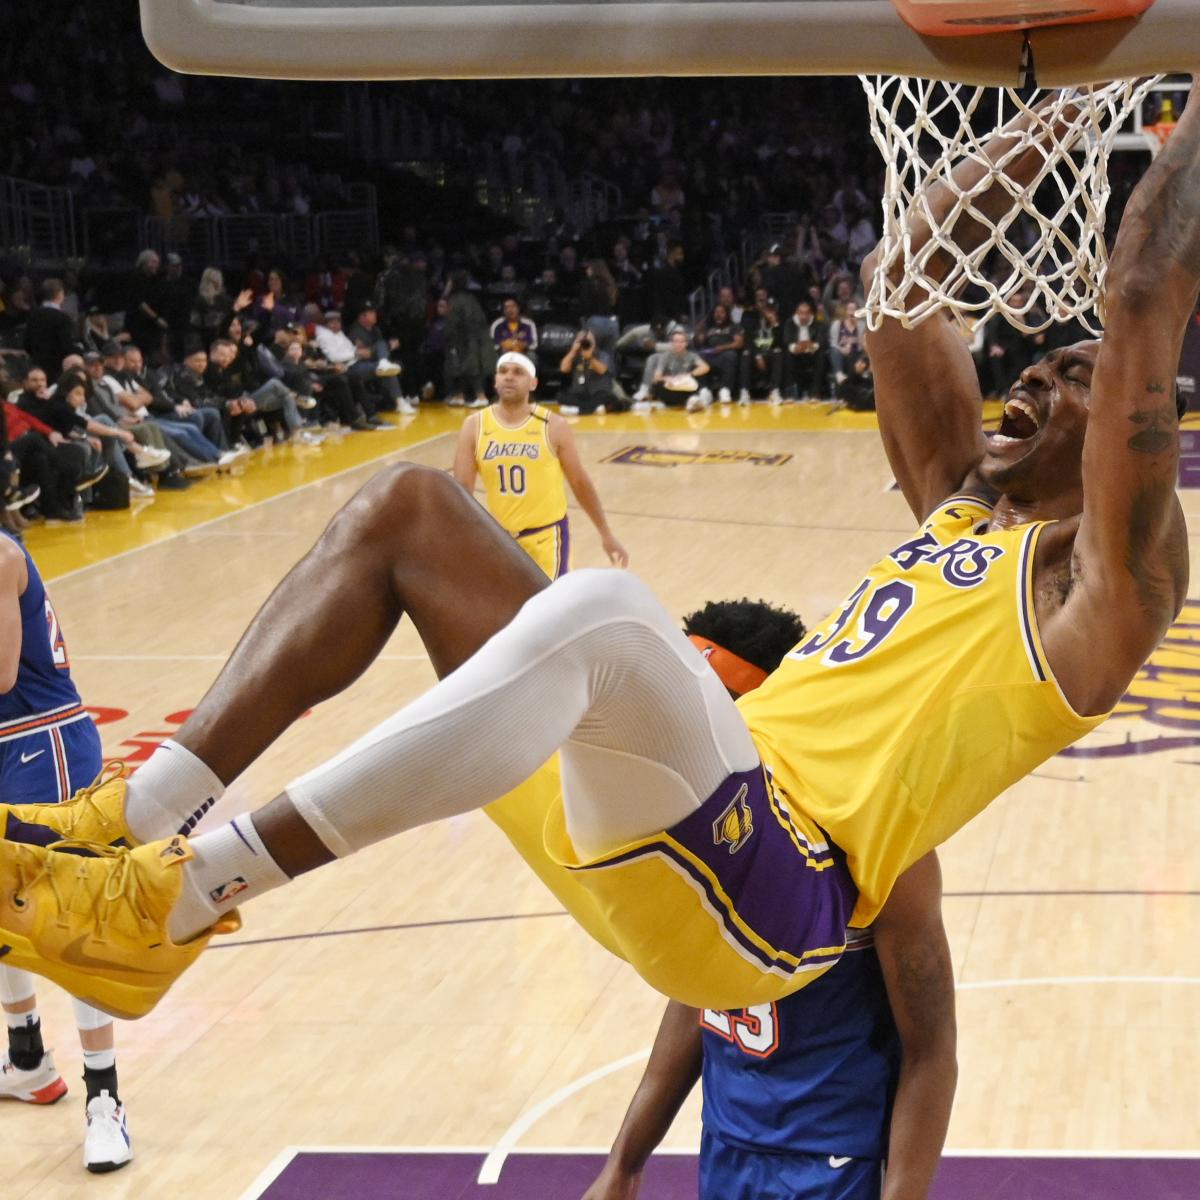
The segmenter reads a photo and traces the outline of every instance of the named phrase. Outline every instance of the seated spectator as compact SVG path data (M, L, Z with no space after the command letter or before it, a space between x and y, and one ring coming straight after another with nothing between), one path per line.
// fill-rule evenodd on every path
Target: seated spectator
M177 403L186 402L191 409L211 408L218 413L222 426L222 441L224 446L248 453L247 427L255 410L253 402L238 397L232 399L218 393L210 384L208 352L202 346L193 343L186 346L183 361L174 368L167 384L167 390ZM261 440L252 432L256 442Z
M696 344L702 356L712 369L714 385L718 388L717 398L722 403L731 403L733 390L737 385L740 368L740 358L745 345L744 331L734 322L727 306L719 302L714 307L709 319L696 337Z
M604 414L612 404L614 396L612 376L605 362L598 352L595 338L588 330L581 330L560 363L560 372L570 380L560 396L560 412L565 415L590 414Z
M126 456L141 452L132 432L88 415L87 408L90 389L88 377L81 372L69 371L62 375L36 415L66 438L85 441L91 449L100 453L108 470L123 478L130 494L153 500L154 491L134 478L133 470ZM127 494L122 507L127 506Z
M86 408L95 422L124 430L132 435L136 445L130 448L136 472L167 475L178 474L178 463L172 463L172 455L162 431L143 420L139 414L127 411L118 398L119 386L108 376L105 358L98 353L89 351L83 355L84 372L87 382ZM153 493L153 489L132 471L129 478L130 494L146 498ZM110 355L120 355L119 343L112 342L105 346Z
M361 381L350 375L346 363L334 364L325 357L316 342L297 338L291 344L299 348L298 354L287 346L282 364L284 382L300 395L316 397L319 405L319 418L325 425L336 425L354 431L365 431L373 428L367 421L363 405L365 388ZM325 327L318 323L315 328L319 331Z
M283 271L273 267L267 274L265 293L258 298L253 315L259 326L273 330L291 324L299 324L302 318L303 298L293 292Z
M60 279L48 278L41 284L42 303L30 313L26 322L24 348L33 363L48 373L57 371L64 357L76 351L79 345L74 320L61 308L65 297L64 285Z
M490 332L497 355L510 351L522 353L536 364L537 360L538 335L536 325L530 319L522 317L520 303L514 297L503 301L502 316L492 323Z
M18 404L5 401L2 406L8 447L19 469L23 481L38 488L37 512L49 520L75 521L82 517L83 509L78 493L98 482L108 470L99 453L84 440L75 440L67 437ZM30 393L40 404L49 398L47 379L41 368L31 367L23 382L23 391Z
M676 330L685 329L680 323L661 317L651 322L627 327L618 340L616 350L620 373L623 378L630 379L637 377L640 381L633 395L634 403L646 400L650 394L661 357L671 349L671 336Z
M849 373L837 386L837 398L853 411L875 411L875 398L873 376L868 355L864 352L859 352L852 360Z
M136 346L125 349L115 342L105 344L105 383L109 384L117 400L127 412L159 428L166 438L166 446L172 453L172 464L187 478L202 477L212 473L221 463L221 450L203 432L205 420L190 421L176 415L175 406L165 395L157 382L146 378L142 353ZM220 421L216 413L209 412L208 416L219 435Z
M355 346L356 360L349 370L363 382L365 391L370 395L371 410L368 414L369 421L375 419L375 413L381 410L398 411L405 415L413 415L415 407L403 396L400 381L402 368L388 356L399 347L398 339L384 337L378 327L378 312L372 300L366 300L360 304L357 317L346 333Z
M793 314L785 324L782 336L783 346L783 381L785 398L805 401L823 398L827 396L827 368L828 328L817 320L812 302L806 298L797 303Z
M656 400L669 407L685 407L690 412L706 407L711 401L711 393L697 381L710 372L710 367L699 354L689 348L688 335L683 329L676 329L670 336L670 349L659 357L654 375L653 394ZM641 401L634 411L645 411L649 406L648 401Z
M724 306L730 318L735 325L741 325L746 312L745 307L740 303L733 287L726 285L719 288L716 302Z
M755 290L753 307L747 310L742 322L746 341L746 349L742 359L742 377L739 403L749 403L754 393L761 394L765 389L770 402L777 403L781 402L782 358L781 324L776 306L766 289L761 286Z
M302 429L303 424L296 398L280 377L265 378L259 355L227 338L217 338L210 347L204 377L208 388L226 403L228 413L246 418L259 414L265 417L276 416L277 422L275 441L287 441ZM241 432L243 438L247 438L249 422L243 420ZM285 328L274 332L288 339L292 330Z
M863 324L857 318L855 304L848 304L841 309L838 316L832 321L829 331L829 347L830 363L835 374L835 382L840 383L847 375L854 360L863 349L865 330Z

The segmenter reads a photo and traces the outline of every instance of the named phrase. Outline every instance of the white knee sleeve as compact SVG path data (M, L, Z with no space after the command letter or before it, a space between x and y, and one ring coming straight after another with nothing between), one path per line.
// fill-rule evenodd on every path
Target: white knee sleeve
M97 1030L112 1024L114 1020L110 1015L95 1008L76 998L72 997L72 1005L77 1029L81 1032L85 1032Z
M715 676L641 581L623 572L594 570L571 573L527 602L515 619L450 676L332 760L289 785L287 791L303 818L333 853L341 856L413 826L482 806L516 787L566 742L648 764L625 779L629 812L640 813L642 833L662 829L695 808L730 772L752 768L758 757L739 714ZM598 787L597 755L584 753L568 764L568 812L583 804L599 813L612 801L612 789ZM669 795L666 820L655 801Z
M19 969L0 965L0 1004L15 1004L27 1000L36 994L36 985L34 976L30 973Z

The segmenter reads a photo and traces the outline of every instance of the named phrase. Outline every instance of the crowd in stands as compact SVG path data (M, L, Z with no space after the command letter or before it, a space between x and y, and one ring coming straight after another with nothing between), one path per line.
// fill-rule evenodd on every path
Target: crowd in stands
M82 502L115 507L235 466L268 441L316 444L332 430L368 433L394 412L411 416L419 404L486 405L497 354L517 349L538 363L540 396L575 414L729 403L837 402L858 410L874 407L872 371L864 349L859 268L877 238L879 173L854 80L804 79L437 82L401 86L456 134L447 151L451 175L547 156L569 173L589 172L620 185L623 210L581 231L560 210L543 227L484 236L436 225L403 227L393 246L304 262L249 259L237 269L189 268L177 254L145 249L115 286L112 265L75 261L37 270L0 252L0 380L9 502L54 519L78 520ZM187 121L227 100L232 81L176 77L148 57L132 11L119 18L68 0L46 0L59 19L13 0L0 0L10 37L0 49L0 173L71 187L89 204L130 204L167 222L232 212L304 212L327 199L312 190L320 172L221 136L219 124ZM1072 341L1080 332L1068 325L1031 340L995 319L975 331L973 346L985 392L998 392L1051 339ZM278 123L295 88L324 86L332 104L339 86L237 81L239 109ZM713 289L714 271L729 283L696 307L697 288Z

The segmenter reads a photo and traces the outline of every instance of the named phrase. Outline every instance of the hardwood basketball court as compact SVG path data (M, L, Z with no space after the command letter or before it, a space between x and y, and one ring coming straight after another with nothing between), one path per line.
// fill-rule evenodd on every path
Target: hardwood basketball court
M501 1181L477 1192L500 1197L533 1148L607 1148L635 1083L664 1002L575 928L486 818L473 814L404 835L253 903L241 934L218 941L148 1019L118 1026L118 1059L137 1157L129 1169L102 1180L86 1177L78 1160L82 1124L79 1052L67 1002L47 984L42 997L47 1036L73 1094L53 1109L4 1106L5 1197L190 1197L351 1195L351 1159L323 1158L328 1184L287 1184L291 1147L411 1149L412 1159L387 1159L384 1192L353 1184L357 1198L476 1195L428 1182L429 1148L462 1148L472 1179L483 1165ZM1127 712L1014 788L944 848L945 910L959 984L960 1080L949 1145L955 1151L1089 1156L1097 1179L1125 1180L1117 1154L1150 1155L1151 1185L1122 1185L1137 1200L1197 1194L1197 1158L1200 1105L1200 816L1192 799L1200 763L1200 600L1133 687ZM394 431L315 455L286 450L245 477L160 499L152 517L110 513L80 529L32 531L29 547L46 568L83 698L100 712L106 756L143 760L202 694L261 601L344 501L385 463L403 458L447 468L460 413L428 411ZM710 598L761 597L794 607L812 623L829 611L913 522L889 475L872 417L827 413L822 405L575 420L580 448L635 569L679 616ZM416 636L403 624L380 661L349 691L308 715L232 787L210 821L256 806L433 682ZM601 565L599 542L585 517L573 510L575 566ZM694 1096L666 1142L676 1152L697 1146L699 1101ZM523 1194L548 1200L580 1194L539 1183ZM1193 530L1200 515L1197 492L1180 492ZM1191 1180L1172 1191L1154 1162Z

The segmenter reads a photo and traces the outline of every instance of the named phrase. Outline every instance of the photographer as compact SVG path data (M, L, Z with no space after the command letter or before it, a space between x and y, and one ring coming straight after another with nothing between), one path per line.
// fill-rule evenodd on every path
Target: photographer
M560 363L560 371L570 379L561 397L559 412L565 415L590 414L603 414L613 405L614 395L611 376L607 366L597 351L595 337L589 330L583 330L576 334L572 344Z

